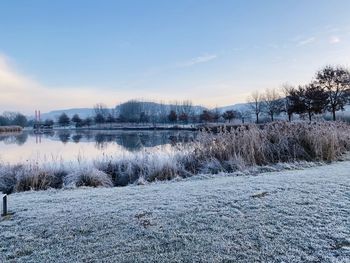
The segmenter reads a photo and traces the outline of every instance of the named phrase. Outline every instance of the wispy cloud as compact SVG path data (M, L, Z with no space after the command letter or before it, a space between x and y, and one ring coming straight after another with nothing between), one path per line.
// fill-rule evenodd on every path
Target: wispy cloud
M340 37L336 36L331 36L329 39L329 43L332 44L336 44L340 42L341 42L341 41Z
M189 60L182 62L178 63L177 66L178 67L188 67L193 66L197 64L205 63L213 60L217 58L218 56L214 54L208 54L206 55L195 57Z
M301 47L299 46L304 46L315 42L316 40L316 38L314 37L308 37L310 38L307 38L299 40L298 39L297 46Z

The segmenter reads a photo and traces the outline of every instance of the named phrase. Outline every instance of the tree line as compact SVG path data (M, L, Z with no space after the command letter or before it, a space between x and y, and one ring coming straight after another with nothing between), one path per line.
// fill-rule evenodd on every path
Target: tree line
M291 121L293 114L297 114L301 116L307 115L310 122L315 114L321 114L326 112L330 112L334 121L336 120L336 112L343 110L345 106L350 102L350 73L348 69L341 67L327 66L317 72L313 80L308 84L295 87L287 84L283 85L281 90L271 89L267 89L263 94L256 91L251 94L247 101L253 115L254 114L256 123L259 123L259 116L264 113L268 115L273 122L275 116L283 112L288 116L288 120Z
M210 110L204 107L196 106L189 100L171 102L170 104L131 100L118 105L114 108L110 109L102 103L94 104L94 113L92 117L81 118L77 113L70 118L66 113L62 113L58 118L56 122L58 126L66 126L73 125L77 127L89 127L93 125L120 123L147 123L151 124L164 123L179 124L198 123L221 122L231 122L235 119L239 119L243 123L254 118L256 123L260 123L262 117L268 117L270 121L274 121L277 116L283 113L287 116L289 121L291 121L294 113L302 117L307 116L310 121L314 115L330 112L333 120L336 120L336 112L344 109L345 105L350 102L350 73L348 69L340 66L327 66L317 72L311 82L305 85L300 85L296 87L286 84L282 85L281 89L268 89L263 92L253 91L247 100L247 105L246 109L236 110L227 110L223 112L216 108ZM15 112L4 112L0 117L0 126L17 125L23 127L33 125L33 120L28 120L23 114ZM43 122L47 126L52 126L55 124L54 120L48 119Z
M217 109L210 110L203 107L193 106L192 102L188 100L180 102L174 102L170 104L147 102L132 100L119 105L114 109L108 109L106 105L99 103L94 106L94 116L83 119L77 114L73 115L71 119L66 113L62 113L58 118L57 123L60 126L66 126L73 125L77 127L90 126L94 124L98 125L102 124L123 123L159 124L179 124L200 123L204 123L224 121L230 122L234 119L240 119L244 122L245 115L238 111L228 110L222 113ZM49 120L51 124L53 124L53 120Z
M0 126L10 126L15 125L19 126L24 127L28 125L28 121L26 116L20 113L16 112L5 112L1 115L0 116Z
M286 115L289 121L291 121L294 113L302 117L306 116L311 122L313 115L329 112L332 114L332 119L336 121L336 111L344 110L344 106L350 102L350 74L349 70L343 67L327 66L316 72L315 76L309 84L304 85L300 85L296 87L286 84L282 85L281 89L267 89L263 92L254 91L249 97L246 110L227 110L222 112L216 108L210 110L203 107L193 106L192 102L188 100L168 104L131 100L121 104L112 109L108 109L104 104L100 103L94 106L94 116L90 118L82 119L76 114L71 119L64 113L58 118L58 124L62 126L73 124L77 127L108 123L161 123L184 124L193 123L230 122L235 119L239 119L243 123L250 120L254 116L256 123L260 123L263 116L267 116L270 121L274 121L276 117L282 113Z

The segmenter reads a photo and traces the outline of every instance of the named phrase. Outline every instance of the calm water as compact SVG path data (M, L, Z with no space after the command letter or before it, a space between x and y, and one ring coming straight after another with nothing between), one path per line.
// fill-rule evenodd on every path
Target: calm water
M43 134L36 134L33 132L26 131L19 134L3 135L0 134L0 160L7 163L15 163L31 161L37 161L41 162L61 160L66 161L74 161L80 158L91 160L100 158L104 156L114 156L126 154L139 151L146 149L151 150L162 149L166 150L178 143L185 143L193 140L196 134L189 131L80 131L78 132L74 131L62 130L60 131L53 131Z

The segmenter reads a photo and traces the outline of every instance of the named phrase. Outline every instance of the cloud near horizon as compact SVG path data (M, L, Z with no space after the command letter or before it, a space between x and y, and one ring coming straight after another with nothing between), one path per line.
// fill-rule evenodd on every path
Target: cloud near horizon
M166 101L183 100L196 98L194 104L204 105L211 107L217 105L217 101L224 105L235 102L228 99L228 96L220 95L213 91L218 89L218 86L205 89L202 87L191 87L186 93L180 92L181 88L175 90L171 89L166 92L153 89L148 89L145 97L139 88L125 89L121 89L108 87L74 86L73 87L67 86L48 86L21 72L11 63L12 61L5 55L0 53L0 114L5 111L12 111L21 112L28 115L33 115L36 109L46 112L53 110L61 109L93 107L97 103L101 102L105 104L109 107L113 107L117 104L134 98L151 101ZM186 62L182 63L182 67L187 67L198 64L207 62L217 58L217 55L206 55L194 58ZM229 84L225 84L222 93L226 95ZM200 92L201 96L197 96Z
M35 109L40 109L42 112L61 108L82 107L91 106L100 101L102 101L108 105L113 106L117 103L116 99L120 93L111 91L105 91L102 93L97 88L87 87L47 87L16 70L5 55L0 55L0 112L5 111L20 111L27 114L32 114Z

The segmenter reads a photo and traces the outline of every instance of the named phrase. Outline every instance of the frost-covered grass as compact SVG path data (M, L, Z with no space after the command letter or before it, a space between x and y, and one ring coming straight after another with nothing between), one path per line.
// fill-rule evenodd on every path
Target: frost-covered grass
M328 162L336 160L350 149L350 126L340 122L321 122L309 123L299 122L295 123L275 122L266 125L262 128L255 125L243 126L229 130L223 129L217 133L203 131L194 142L184 145L179 145L168 150L162 150L151 152L144 151L127 155L120 157L106 156L92 163L86 163L83 159L72 165L66 165L62 163L50 164L38 164L0 165L0 190L7 193L31 190L45 190L49 188L61 188L67 186L92 186L97 187L124 186L130 184L143 184L149 182L169 180L176 178L184 178L200 174L206 174L229 173L248 170L258 166L267 166L286 162L291 163L303 161L315 162Z
M34 191L11 194L9 198L9 211L15 213L0 220L0 262L184 262L349 262L350 254L350 162L346 161L307 169L261 174L257 176L214 176L204 179L200 176L164 183L160 182L142 186L133 186L114 188L94 188Z

